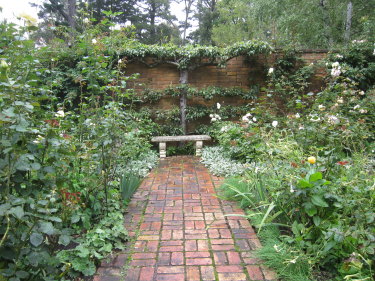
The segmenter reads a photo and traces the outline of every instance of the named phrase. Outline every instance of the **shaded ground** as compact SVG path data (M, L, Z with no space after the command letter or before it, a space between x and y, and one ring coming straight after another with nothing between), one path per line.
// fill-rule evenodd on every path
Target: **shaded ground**
M222 182L221 178L211 176L206 168L199 162L199 158L190 156L181 156L162 159L159 165L142 183L129 206L124 225L130 233L133 239L129 243L127 252L119 254L108 263L103 263L94 279L96 281L123 281L170 280L174 281L183 280L215 280L219 281L230 280L276 280L274 273L262 266L260 261L254 257L254 250L261 245L252 227L245 218L237 216L226 216L230 214L245 214L242 210L236 207L236 203L218 199L215 190Z

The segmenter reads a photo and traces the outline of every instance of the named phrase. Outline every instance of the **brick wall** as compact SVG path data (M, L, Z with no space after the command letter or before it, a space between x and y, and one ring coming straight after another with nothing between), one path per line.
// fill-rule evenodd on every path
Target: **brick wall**
M230 87L240 87L245 89L249 89L254 85L264 85L268 68L272 65L276 58L282 56L282 52L268 56L260 55L249 58L241 57L237 57L230 60L224 68L213 66L203 66L189 73L189 85L194 87L201 88L209 86ZM129 87L134 88L138 91L148 88L157 90L161 90L171 86L177 86L179 83L179 72L176 67L168 64L160 64L154 68L150 68L139 62L132 62L127 65L126 71L126 75L130 75L136 73L140 74L139 78L129 83ZM314 63L326 56L327 51L312 50L301 52L301 57L305 60L306 64ZM313 88L321 86L321 77L324 75L320 69L313 79Z
M280 51L268 56L260 55L249 58L243 57L237 57L230 60L224 68L213 66L207 66L201 67L189 73L189 85L193 87L202 88L209 86L230 87L240 87L244 89L249 89L253 86L257 86L261 87L265 85L268 69L278 57L283 56ZM135 80L128 83L129 88L134 88L139 94L145 89L163 90L171 86L175 86L179 85L179 70L174 66L167 64L160 64L154 68L150 68L139 62L133 62L128 64L125 72L127 76L132 74L139 73L139 77ZM222 97L218 96L210 100L206 100L201 97L194 97L189 99L187 105L192 106L202 105L214 108L217 102L225 106L236 106L248 104L251 100L244 100L238 97ZM159 110L170 110L171 108L180 106L178 97L163 96L158 102L148 105L142 105L149 107L152 111ZM314 63L326 56L327 52L323 51L304 51L301 55L306 64ZM311 79L310 91L319 91L323 82L324 73L322 69L318 69L315 74ZM187 123L188 133L192 133L200 125L205 124L209 124L209 118L206 117ZM149 57L148 62L153 61Z

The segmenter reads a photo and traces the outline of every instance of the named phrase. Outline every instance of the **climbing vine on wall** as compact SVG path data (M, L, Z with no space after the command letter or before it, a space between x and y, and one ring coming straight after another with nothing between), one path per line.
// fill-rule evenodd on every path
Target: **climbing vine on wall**
M202 97L203 99L208 101L213 99L216 97L237 97L241 99L248 100L252 100L256 98L259 92L259 87L255 86L249 90L237 87L227 88L212 86L200 89L186 85L182 85L175 87L169 87L164 90L159 90L147 89L142 92L142 94L137 96L135 100L136 102L145 103L153 103L159 101L163 97L169 96L172 97L179 97L182 91L186 92L188 98L198 97Z
M147 64L151 67L161 63L169 63L175 65L180 69L189 69L197 67L202 63L214 63L223 66L229 59L240 56L252 56L258 54L263 54L272 52L272 47L266 42L255 40L243 42L239 42L224 48L212 46L189 45L180 47L172 44L162 45L146 45L134 40L129 40L123 46L119 52L120 57L125 57L131 60L137 60ZM153 63L147 63L144 59L147 57L151 57L154 59Z

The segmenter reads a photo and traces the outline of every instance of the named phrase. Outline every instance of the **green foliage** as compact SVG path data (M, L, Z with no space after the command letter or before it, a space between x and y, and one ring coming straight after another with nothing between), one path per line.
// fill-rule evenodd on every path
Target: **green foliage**
M253 40L254 41L241 42L225 48L211 46L189 45L181 47L172 44L162 45L145 45L135 41L130 41L126 42L119 51L120 55L132 59L138 59L142 60L143 58L150 57L155 58L156 63L165 62L171 62L181 69L188 69L193 68L202 63L202 60L206 60L220 64L225 64L225 62L231 58L242 55L250 56L262 53L269 53L271 50L270 45L261 41Z
M250 163L241 178L228 179L222 187L222 193L227 197L239 201L242 207L251 209L248 216L257 228L260 236L264 235L264 246L259 255L286 280L298 280L325 279L344 280L370 279L373 275L373 266L375 242L373 235L374 202L373 189L373 160L374 86L372 67L374 57L372 45L365 42L358 42L342 53L331 55L328 60L327 84L320 93L311 95L303 107L298 107L299 113L277 118L274 111L262 116L255 113L262 111L263 105L244 116L241 124L232 124L220 121L214 122L214 134L220 145L219 149L226 152L231 158ZM277 67L271 75L278 75L277 71L282 69L283 89L295 81L294 68L287 60ZM279 235L270 236L269 229L279 231ZM295 99L299 99L298 94L291 97L292 104ZM308 160L308 156L315 156L317 161ZM270 83L271 91L277 83ZM235 151L243 152L242 156Z
M127 204L130 200L132 196L141 183L141 179L136 175L129 173L122 176L120 184L120 189L122 200Z
M256 87L250 90L245 90L241 88L236 87L232 88L223 88L214 86L210 86L205 88L196 88L185 85L174 87L170 87L162 91L158 90L147 89L143 91L141 95L137 97L143 103L155 102L166 96L176 97L180 96L182 91L186 91L188 98L201 97L206 100L211 100L217 97L238 97L242 99L248 100L255 99L259 91L260 90Z
M123 225L123 217L119 209L119 177L126 164L149 152L148 140L155 124L145 117L138 121L139 114L135 114L123 102L133 94L125 89L128 78L121 76L121 69L114 51L116 42L124 35L103 38L101 45L91 41L94 35L99 35L100 25L77 40L76 44L69 48L57 42L42 48L35 48L34 43L26 38L25 29L1 23L2 37L0 41L1 78L0 85L0 235L0 251L1 255L0 274L11 280L56 280L65 276L92 275L99 260L116 248L121 249L126 235ZM110 57L104 53L104 49L114 55Z
M373 5L366 1L361 0L351 1L341 1L337 0L327 1L321 1L307 0L302 2L294 0L289 0L281 2L274 0L258 0L252 1L250 6L249 1L239 0L225 0L218 3L216 12L218 16L213 28L212 36L215 44L219 45L232 44L239 41L255 38L261 39L271 43L276 47L315 48L333 48L346 45L353 39L359 40L371 38L374 33L374 12ZM347 18L348 2L352 3L353 10L350 19L349 39L345 37Z
M103 218L91 229L90 229L83 235L75 241L77 244L76 248L63 250L58 252L57 257L59 261L68 265L74 270L67 274L72 277L77 276L78 273L82 273L85 276L90 276L95 274L98 261L102 260L112 252L112 250L123 250L125 243L124 243L127 239L127 233L123 226L123 221L124 219L119 206L118 202L111 201L109 213Z
M264 231L258 234L262 242L262 247L258 250L257 255L264 261L265 265L271 267L277 272L278 276L282 280L306 281L313 280L312 275L312 269L309 263L309 257L304 254L303 250L291 246L280 240L280 232L274 227L267 227ZM256 221L255 217L252 221Z

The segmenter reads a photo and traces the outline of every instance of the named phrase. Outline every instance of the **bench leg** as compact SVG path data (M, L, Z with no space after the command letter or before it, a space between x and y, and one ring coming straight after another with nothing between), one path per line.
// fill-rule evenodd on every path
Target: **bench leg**
M203 141L196 141L196 156L199 156L199 158L202 154Z
M159 148L160 158L165 158L166 156L166 143L164 142L160 142L159 144Z

